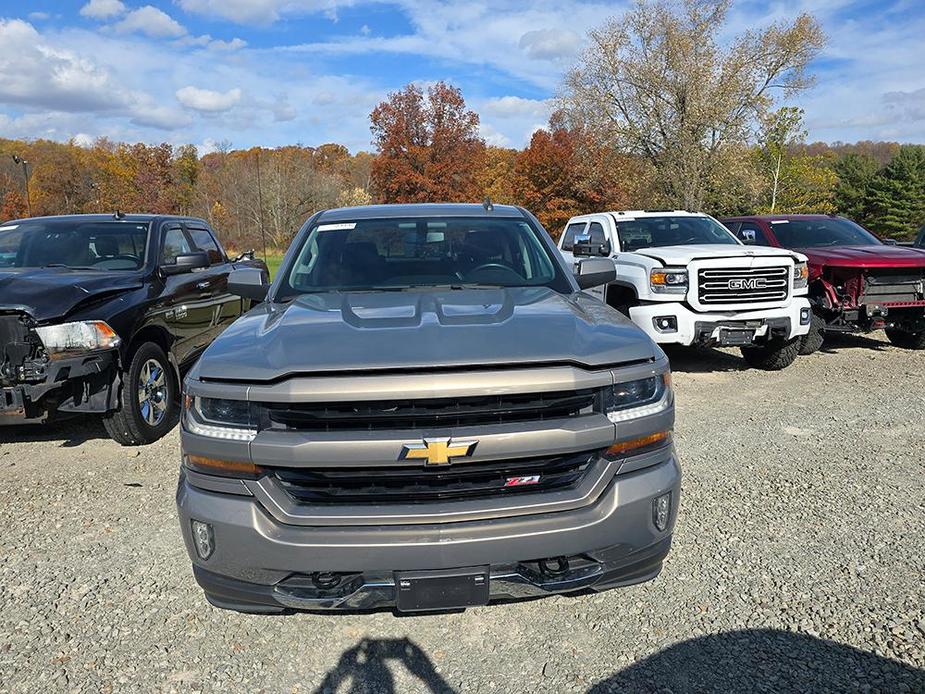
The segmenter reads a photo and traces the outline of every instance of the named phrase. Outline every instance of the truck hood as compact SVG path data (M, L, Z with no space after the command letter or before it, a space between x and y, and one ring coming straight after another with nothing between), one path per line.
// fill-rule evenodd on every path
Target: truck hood
M669 246L639 249L633 253L659 260L667 266L684 266L695 260L705 259L728 258L779 257L793 258L796 254L789 250L777 248L726 244L703 244L701 245L689 245Z
M861 246L813 247L797 250L807 256L812 265L835 267L876 268L925 267L925 250L900 246L880 245Z
M79 305L108 294L120 293L143 285L139 276L133 273L74 271L63 268L33 268L21 269L1 268L0 273L0 311L19 311L27 313L39 323L64 317L70 313Z
M287 304L265 304L257 307L229 327L202 355L195 374L200 379L253 382L270 381L291 375L357 371L459 367L516 366L541 363L574 363L594 367L655 359L657 348L643 332L611 309L582 293L567 297L546 288L487 288L483 289L384 292L328 293L304 295Z

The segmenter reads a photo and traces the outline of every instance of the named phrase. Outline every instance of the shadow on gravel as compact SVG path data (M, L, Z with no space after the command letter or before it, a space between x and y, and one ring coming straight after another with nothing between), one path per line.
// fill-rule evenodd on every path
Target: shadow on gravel
M702 373L744 371L751 368L739 354L731 354L708 348L696 347L682 347L675 345L662 345L663 349L668 357L672 371L691 373Z
M39 442L61 441L61 447L74 447L79 446L92 440L109 438L99 417L85 416L77 416L42 424L31 424L7 426L0 428L0 443Z
M891 345L888 341L880 340L863 335L851 333L827 333L823 345L820 349L820 352L829 353L838 353L838 351L846 349L870 349L876 351L883 351Z
M769 629L755 629L715 634L689 640L663 650L615 674L591 688L588 693L673 691L678 692L815 691L852 691L925 692L925 671L848 646L810 636Z
M316 690L318 694L333 692L375 692L390 694L398 691L389 664L396 663L403 665L421 684L412 689L436 693L453 692L453 688L441 677L424 651L408 638L395 639L363 639L355 646L342 654L336 666L325 677Z

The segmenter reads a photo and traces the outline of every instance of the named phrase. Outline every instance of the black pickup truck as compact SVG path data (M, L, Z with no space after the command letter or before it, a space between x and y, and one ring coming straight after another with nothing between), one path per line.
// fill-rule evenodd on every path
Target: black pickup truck
M230 260L207 222L192 217L117 214L113 215L77 215L25 219L0 223L0 426L46 421L59 414L92 413L101 415L109 436L125 446L151 443L169 431L178 417L181 376L220 332L252 304L228 292L228 274L237 267L256 267L266 273L266 265L248 256Z

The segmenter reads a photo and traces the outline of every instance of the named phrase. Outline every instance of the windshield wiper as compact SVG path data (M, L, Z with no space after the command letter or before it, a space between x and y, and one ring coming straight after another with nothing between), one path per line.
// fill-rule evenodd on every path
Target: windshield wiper
M97 268L86 266L73 266L61 263L49 263L39 267L40 269L53 268L61 268L75 270L97 270Z

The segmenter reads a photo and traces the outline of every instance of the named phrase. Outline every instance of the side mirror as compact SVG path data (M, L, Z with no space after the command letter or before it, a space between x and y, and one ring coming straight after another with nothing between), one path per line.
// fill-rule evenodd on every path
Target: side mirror
M613 261L607 258L589 258L578 262L575 272L575 279L581 289L586 289L592 287L608 284L616 280L616 268Z
M164 275L176 275L190 272L198 268L209 267L210 261L207 252L198 251L193 253L178 255L174 263L162 265L160 269Z
M265 274L260 268L240 268L232 271L228 277L228 291L235 295L260 302L265 300L270 284Z
M609 242L605 240L600 243L593 243L590 236L584 235L582 236L576 236L574 240L574 244L572 252L574 256L584 256L588 257L603 256L609 256L611 252L611 247Z
M898 244L897 240L892 238L884 238L882 240L885 245L893 246L897 246Z

